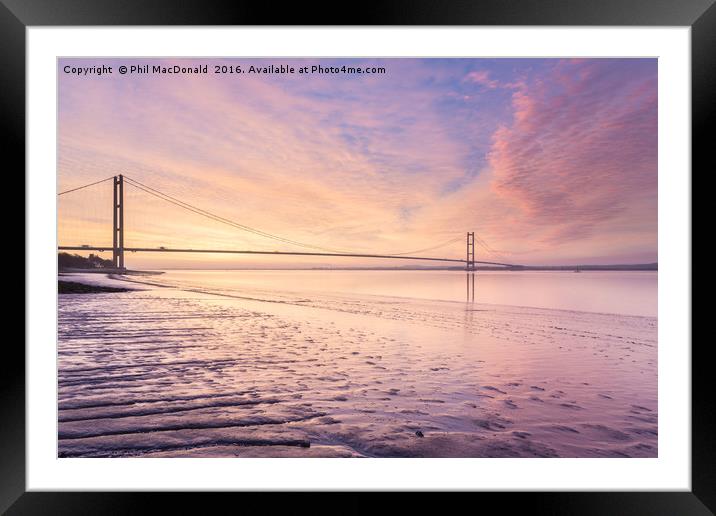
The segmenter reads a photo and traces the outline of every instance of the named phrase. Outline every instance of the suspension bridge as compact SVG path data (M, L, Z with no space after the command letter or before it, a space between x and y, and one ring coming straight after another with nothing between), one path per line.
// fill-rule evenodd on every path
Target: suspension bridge
M95 245L82 242L60 242L57 250L72 251L83 251L112 252L112 261L114 268L125 270L125 253L195 253L218 254L340 257L390 259L438 262L459 263L464 264L467 271L475 272L477 265L487 265L511 268L519 266L501 261L476 260L476 243L487 252L502 258L483 239L471 232L431 247L402 253L365 253L345 251L309 244L270 233L242 224L186 202L124 175L120 174L58 193L59 198L111 181L113 186L111 202L111 245ZM127 214L125 203L125 191L127 186L164 201L187 212L212 220L217 223L277 242L306 249L301 251L212 249L184 247L151 246L125 246L125 221ZM423 256L419 254L457 243L461 238L465 238L465 259L428 256ZM83 236L75 235L69 238L84 238L84 232L80 231ZM107 235L110 231L107 226Z

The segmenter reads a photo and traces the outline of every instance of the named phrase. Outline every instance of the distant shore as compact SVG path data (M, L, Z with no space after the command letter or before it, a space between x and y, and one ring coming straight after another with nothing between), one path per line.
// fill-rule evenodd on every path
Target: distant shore
M516 265L508 267L496 266L476 266L477 271L658 271L658 263L647 263L645 264L613 264L597 265L593 264L561 265ZM430 266L408 265L407 266L391 267L315 267L308 270L432 270L461 271L465 270L465 266Z
M317 267L287 268L269 267L258 267L248 268L244 267L228 268L214 268L204 269L195 267L177 268L167 268L166 271L194 271L198 270L209 271L461 271L465 271L465 266L430 266L408 265L395 267L387 266L361 267L331 267L327 266ZM658 271L658 264L593 265L524 266L503 267L483 266L477 266L475 271L490 272L553 271L642 271Z

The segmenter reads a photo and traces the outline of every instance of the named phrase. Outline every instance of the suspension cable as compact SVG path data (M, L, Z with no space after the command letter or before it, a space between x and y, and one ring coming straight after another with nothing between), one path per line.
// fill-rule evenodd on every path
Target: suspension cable
M257 235L301 247L315 249L330 252L344 253L345 252L354 252L313 245L293 240L266 232L237 222L218 215L188 203L158 190L125 175L124 178L130 185L158 198L192 212L218 222L220 222ZM441 248L456 242L462 239L462 235L437 245L412 251L397 253L385 253L394 256L399 256L420 253ZM502 259L504 258L492 250L483 239L478 236L476 239L481 246L489 253Z
M250 227L214 214L168 195L135 180L124 176L130 185L158 198L187 210L205 217L263 237L269 238L278 241L302 247L320 250L328 252L341 253L345 251L308 244L289 239Z
M450 240L434 246L426 248L411 251L407 252L397 253L386 253L395 256L408 255L420 253L429 251L441 248L454 243L458 241L463 239L463 234L457 237Z
M125 175L124 178L128 184L153 196L204 217L251 233L260 236L296 246L336 253L343 253L348 251L307 244L269 233L220 216L176 198L142 183ZM462 239L462 235L437 245L412 251L397 253L385 253L394 256L410 255L438 249L454 243ZM114 178L115 176L110 177L58 193L59 196L73 192L99 184ZM476 235L475 239L479 245L492 255L504 260L504 256L491 249L487 243L480 237Z
M491 248L479 235L475 235L475 238L479 245L485 249L488 253L498 258L503 261L507 261L505 257L501 254Z
M58 196L62 195L83 189L109 180L114 178L116 176L110 176L110 177L88 184L75 188L64 191L57 194Z

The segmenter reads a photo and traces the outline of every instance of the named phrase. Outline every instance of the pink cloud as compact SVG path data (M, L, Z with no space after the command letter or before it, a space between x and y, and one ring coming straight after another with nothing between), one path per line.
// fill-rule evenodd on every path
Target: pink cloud
M583 62L563 62L556 66L552 75L516 91L513 95L514 118L511 125L503 126L496 131L489 159L494 175L492 186L497 193L520 208L531 225L550 228L542 237L542 242L557 243L587 238L599 227L615 222L635 204L646 198L654 208L633 215L643 218L645 225L656 231L657 162L657 95L656 64L651 74L630 75L630 62L618 67L605 60L592 60Z
M500 86L500 84L497 80L491 79L488 71L482 70L475 70L477 71L472 71L465 76L464 81L470 82L478 84L490 89L494 89Z

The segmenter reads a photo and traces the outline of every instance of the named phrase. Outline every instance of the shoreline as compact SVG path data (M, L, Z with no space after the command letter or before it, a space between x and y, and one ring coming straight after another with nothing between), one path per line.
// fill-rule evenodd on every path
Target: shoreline
M75 272L70 272L65 269L58 273L57 282L57 291L58 295L67 294L83 294L114 293L131 292L144 289L130 284L132 283L143 283L137 279L130 279L131 276L140 277L148 275L144 274L131 274L135 272L127 274L125 270L121 273L112 272L108 269L99 269L91 272L92 274L83 274L87 271Z
M151 271L137 270L113 268L85 268L87 269L79 268L58 268L58 275L67 274L85 273L96 274L113 274L136 275L160 275L165 273L162 271Z
M128 292L134 290L129 288L124 288L104 286L94 285L71 281L58 280L58 294L83 294Z

